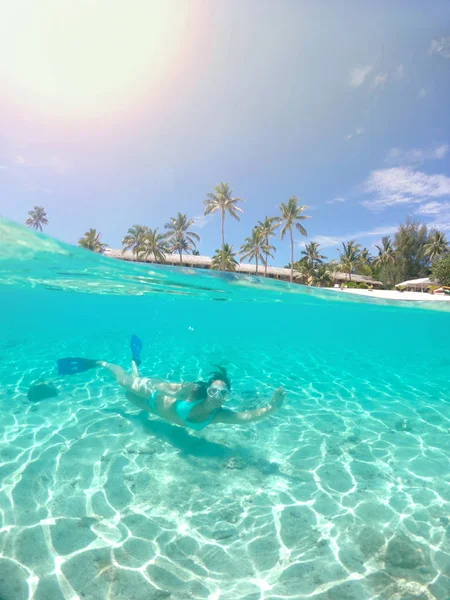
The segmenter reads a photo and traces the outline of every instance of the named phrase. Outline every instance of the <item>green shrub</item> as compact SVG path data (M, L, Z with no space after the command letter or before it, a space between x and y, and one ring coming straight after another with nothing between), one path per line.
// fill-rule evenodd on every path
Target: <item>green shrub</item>
M358 287L361 289L369 289L369 285L365 282L361 282Z
M431 278L436 281L440 284L446 286L450 286L450 255L449 255L435 262L432 267L432 271Z
M358 288L358 283L353 281L350 281L346 283L347 288L353 288L351 289Z

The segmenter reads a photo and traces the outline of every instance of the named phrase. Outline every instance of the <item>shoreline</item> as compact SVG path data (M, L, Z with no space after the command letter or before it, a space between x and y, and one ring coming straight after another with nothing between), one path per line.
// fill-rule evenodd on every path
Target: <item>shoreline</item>
M348 289L326 288L337 293L346 294L352 294L389 300L404 301L435 302L450 302L450 296L446 295L434 295L424 292L400 292L396 290L380 290Z

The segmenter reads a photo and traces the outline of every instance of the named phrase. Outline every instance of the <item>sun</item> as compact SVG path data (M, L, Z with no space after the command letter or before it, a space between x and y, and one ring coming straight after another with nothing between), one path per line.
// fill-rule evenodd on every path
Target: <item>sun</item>
M14 102L35 112L64 116L93 116L123 109L132 98L159 84L177 61L182 60L182 49L185 38L183 3L169 0L17 0L8 7L3 7L0 28L0 80L3 90Z

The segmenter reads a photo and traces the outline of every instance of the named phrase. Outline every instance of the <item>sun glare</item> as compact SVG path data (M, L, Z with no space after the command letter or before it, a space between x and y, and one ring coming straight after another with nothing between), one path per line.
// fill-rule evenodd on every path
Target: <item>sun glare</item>
M137 95L161 82L167 70L178 60L184 33L182 7L169 0L133 0L129 3L122 0L18 0L9 7L3 6L0 28L0 75L3 92L16 103L36 112L62 116L89 116L124 109Z

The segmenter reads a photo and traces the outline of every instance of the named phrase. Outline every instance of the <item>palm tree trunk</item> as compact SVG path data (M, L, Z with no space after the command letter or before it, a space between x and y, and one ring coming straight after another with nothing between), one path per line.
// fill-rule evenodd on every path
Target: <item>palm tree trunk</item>
M264 271L264 277L267 277L267 269L268 257L268 253L266 253L266 257ZM269 241L268 236L265 241L268 246Z
M290 228L291 251L291 266L290 281L292 284L293 280L294 262L294 245L292 232L292 228Z
M224 229L225 213L226 212L222 211L222 251L221 270L224 271L225 269L225 256L224 249L225 245L224 236Z
M258 255L256 255L256 275L258 275Z
M180 260L180 265L182 265L182 249L180 246L179 250Z

